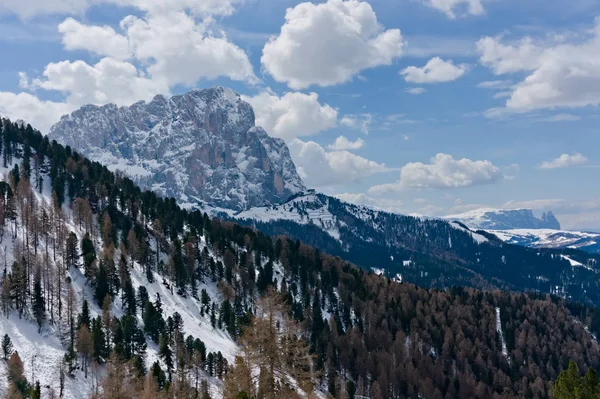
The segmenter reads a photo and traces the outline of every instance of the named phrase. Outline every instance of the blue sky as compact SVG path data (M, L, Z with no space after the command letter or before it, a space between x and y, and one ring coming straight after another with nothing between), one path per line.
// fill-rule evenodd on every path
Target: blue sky
M305 2L286 0L173 0L168 2L148 0L4 0L0 6L0 114L25 119L44 132L62 115L84 104L114 102L123 106L159 94L177 94L193 88L222 85L234 88L254 106L258 123L288 143L293 157L308 186L356 202L401 212L431 215L453 214L482 207L530 207L537 211L553 210L565 228L600 230L600 210L598 108L600 101L600 18L600 3L592 0L553 1L531 0L336 0Z

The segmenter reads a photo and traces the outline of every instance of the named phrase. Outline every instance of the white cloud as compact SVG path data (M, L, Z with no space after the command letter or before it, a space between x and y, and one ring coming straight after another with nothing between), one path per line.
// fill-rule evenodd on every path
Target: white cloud
M75 107L67 104L49 101L41 101L35 96L28 93L21 93L17 94L8 92L0 92L0 115L7 116L14 120L22 119L45 134L52 125L63 115L73 111Z
M587 157L586 157L579 153L572 154L562 154L557 158L551 161L547 161L540 164L539 169L551 169L564 168L572 166L584 165L588 161Z
M421 87L416 87L414 88L406 89L406 92L410 94L417 95L423 94L427 90Z
M436 83L453 81L464 75L469 69L467 64L454 65L453 61L445 61L438 57L434 57L427 62L426 65L421 68L414 66L410 66L400 71L400 74L404 76L405 81L413 83Z
M581 119L581 117L576 115L565 113L560 113L545 118L541 118L537 121L544 122L565 122L576 121Z
M359 138L353 142L348 139L344 135L337 137L335 141L326 148L333 150L354 150L359 149L363 147L365 143L363 139Z
M403 201L394 199L375 198L368 195L364 193L340 193L338 194L334 194L334 196L344 201L358 205L362 205L391 212L400 213L406 212L403 205Z
M462 9L466 8L466 12L471 15L481 15L485 13L481 0L423 0L424 3L430 7L438 10L446 14L448 18L452 19L456 19L456 9Z
M7 12L12 12L23 18L29 18L37 15L52 14L78 14L85 10L92 3L88 0L17 0L3 0L0 3L0 14Z
M80 106L88 103L101 104L111 102L120 105L127 105L140 100L150 100L155 94L168 93L169 89L165 82L149 79L143 76L131 63L120 61L110 58L104 58L92 66L82 61L65 61L48 64L43 73L43 78L36 79L31 83L33 87L59 91L67 95L66 102L70 105Z
M346 115L340 119L340 125L360 130L363 134L368 134L370 126L373 120L373 115L368 113L361 114L350 114Z
M148 12L155 15L165 14L174 11L188 11L194 15L203 17L220 15L221 16L227 16L233 14L235 7L243 3L245 0L171 0L167 1L161 0L95 0L125 6L132 6Z
M129 47L129 43L126 37L116 33L112 27L108 26L88 26L80 23L72 18L67 18L58 26L58 30L62 35L62 41L66 50L87 50L103 56L107 56L122 60L128 59L131 55Z
M483 81L476 85L477 88L490 89L506 89L510 88L513 84L512 81L508 80L495 80L491 81Z
M353 154L347 151L327 151L318 144L312 141L304 142L298 139L294 139L288 145L293 159L297 167L298 172L305 182L308 187L316 187L335 186L355 181L359 181L374 174L391 171L386 166L359 156Z
M447 154L440 153L431 159L431 163L425 164L420 162L408 163L401 169L399 182L374 186L369 189L369 193L380 195L399 190L403 188L430 188L439 189L460 188L478 185L489 184L497 182L504 178L503 174L499 168L493 165L490 161L482 160L475 161L465 158L458 160Z
M404 43L399 29L385 30L378 21L375 13L369 3L356 0L329 0L325 3L317 4L305 2L287 10L284 24L279 35L272 37L263 49L261 61L265 69L277 82L284 82L294 89L302 89L312 85L329 86L346 82L363 70L383 65L391 65L394 59L400 57Z
M253 97L243 96L244 100L251 104L256 114L256 124L263 127L270 135L282 138L287 141L291 140L297 137L310 136L335 126L337 122L337 111L327 104L323 105L319 104L319 96L315 93L306 94L298 92L289 92L280 97L270 91L265 91Z
M41 15L70 15L81 14L88 8L96 4L107 3L125 7L134 7L157 15L168 12L175 11L189 11L195 15L204 17L214 15L231 15L234 11L236 5L243 3L244 0L172 0L166 1L144 0L32 0L3 0L0 4L0 13L7 12L12 12L23 18L28 18Z
M541 57L543 50L534 44L532 38L525 38L515 45L506 45L500 42L502 37L483 37L476 43L477 49L480 54L480 60L481 64L490 68L497 75L537 69L541 64Z
M438 216L442 215L444 209L440 207L430 204L429 204L417 209L417 213L422 215L431 216Z
M500 91L502 92L495 93L493 97L495 99L497 99L509 97L512 95L512 92L508 91Z
M477 44L480 55L480 62L491 69L497 75L524 72L528 74L523 80L512 87L511 94L505 104L505 113L522 113L540 109L571 108L600 105L600 18L596 18L595 28L586 32L569 41L569 37L536 42L528 36L515 43L504 44L502 37L483 37Z
M142 19L131 15L121 21L121 27L124 31L137 59L148 64L147 71L155 79L165 79L170 85L181 84L192 86L201 78L212 80L221 77L227 77L233 80L255 83L257 79L254 74L252 65L246 53L240 48L227 40L222 33L218 35L213 31L210 20L197 24L193 18L183 12L149 15Z

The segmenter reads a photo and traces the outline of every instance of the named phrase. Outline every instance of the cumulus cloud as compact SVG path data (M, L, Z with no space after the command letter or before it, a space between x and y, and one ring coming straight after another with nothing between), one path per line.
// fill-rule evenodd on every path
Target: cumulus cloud
M368 191L372 194L382 195L391 192L397 191L403 188L428 188L439 189L462 188L477 185L490 184L502 180L504 176L500 169L487 160L482 160L474 161L466 158L460 159L454 159L451 155L440 153L431 159L431 163L427 164L419 162L409 163L402 167L400 174L400 179L395 183L379 185L371 187Z
M467 64L454 65L453 61L444 61L439 57L435 57L431 59L421 68L414 66L410 66L399 72L404 77L405 81L412 83L434 83L447 82L456 80L465 74L469 68Z
M121 27L125 32L136 58L149 64L147 71L154 79L164 79L171 85L181 84L192 86L201 78L212 80L221 77L227 77L233 80L255 83L257 79L254 74L252 65L246 53L240 48L227 40L223 34L218 35L213 32L210 21L198 23L190 16L182 12L172 12L140 18L131 15L121 21Z
M562 154L557 158L550 161L543 162L539 167L539 169L551 169L564 168L574 166L582 165L588 162L588 158L579 153L572 154Z
M65 103L48 101L42 101L35 96L28 93L20 93L0 92L0 115L5 115L15 120L21 119L31 124L35 128L43 132L47 132L52 125L63 115L72 112L76 107Z
M350 114L346 115L340 119L340 124L343 126L360 130L363 134L368 134L370 126L373 120L373 115L369 113L364 113L362 114Z
M415 95L419 95L424 93L425 91L426 93L426 89L425 89L421 87L414 87L416 88L411 88L406 90L407 93Z
M363 139L359 138L354 142L350 140L343 135L336 138L334 142L328 146L328 149L333 150L354 150L359 149L363 147L365 143Z
M451 19L455 19L457 15L456 14L458 8L462 14L462 10L466 9L466 12L471 15L481 15L485 13L484 8L480 0L423 0L424 3L430 7L438 10L446 14L447 17Z
M298 172L305 182L308 187L330 187L362 180L372 175L389 171L391 170L384 165L353 154L347 151L327 151L317 143L311 141L305 142L298 139L294 139L288 145L293 159L297 167Z
M270 135L289 141L297 137L310 136L335 126L337 122L337 111L327 104L323 105L319 103L319 97L317 93L306 94L298 92L289 92L280 97L269 90L252 97L244 96L242 97L252 105L256 115L256 124L263 127Z
M90 65L83 61L65 61L47 64L42 77L33 81L32 86L48 90L55 90L67 94L67 104L73 106L79 106L90 103L101 104L111 102L121 105L128 105L139 100L148 100L157 94L170 92L167 84L163 81L153 80L145 77L130 63L106 57L94 65Z
M66 50L87 50L103 56L107 56L122 60L128 59L131 55L129 47L129 43L126 37L117 33L111 26L86 26L77 21L72 18L67 18L58 26L58 30L62 35L62 42Z
M403 201L395 199L375 198L363 193L340 193L338 194L334 194L334 196L344 201L358 205L362 205L395 213L402 213L406 212Z
M530 37L526 37L516 42L506 43L503 37L484 37L478 41L477 46L480 56L480 62L491 69L497 75L526 72L527 76L512 87L511 92L505 104L505 113L521 113L541 109L570 108L600 105L600 18L597 18L593 29L581 34L573 42L565 39L537 41Z
M279 35L273 36L264 47L261 61L266 71L278 82L285 82L293 89L303 89L312 85L329 86L346 82L363 70L383 65L391 65L394 59L400 57L404 43L399 29L385 30L378 21L375 13L369 3L356 0L329 0L325 3L317 4L305 2L288 9L285 16L285 23L281 28Z

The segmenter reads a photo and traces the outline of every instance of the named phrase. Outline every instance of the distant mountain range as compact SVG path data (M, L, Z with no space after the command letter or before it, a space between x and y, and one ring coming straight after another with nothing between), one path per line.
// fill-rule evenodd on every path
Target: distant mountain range
M551 211L542 214L540 218L535 217L531 209L500 209L482 208L459 214L444 216L443 219L461 222L472 229L497 230L524 229L549 229L560 230L561 227L559 222Z

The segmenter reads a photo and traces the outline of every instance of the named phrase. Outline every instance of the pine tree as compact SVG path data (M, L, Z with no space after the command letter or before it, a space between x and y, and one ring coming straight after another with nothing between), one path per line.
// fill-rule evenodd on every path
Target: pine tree
M559 375L553 387L553 393L554 399L578 399L578 393L581 383L581 379L577 365L572 361L570 361L567 370L562 371Z
M46 316L45 311L45 302L44 295L42 291L41 271L41 267L38 265L36 269L34 281L34 288L32 302L32 308L34 316L38 325L38 332L40 332L44 322Z
M78 257L77 238L76 233L70 232L65 243L65 257L66 265L67 269L71 267L78 267L78 261L77 263Z
M5 361L12 355L13 349L12 341L8 334L3 335L2 343L2 347L3 357Z
M102 327L102 320L100 316L96 317L98 318L92 320L92 332L91 330L92 337L93 355L96 360L96 362L101 363L107 359L109 354L108 348L106 343L106 339L104 331Z
M99 306L102 306L105 297L110 295L110 287L109 278L104 262L100 262L97 275L95 280L95 284L94 297Z
M78 316L77 325L77 329L78 329L83 325L89 326L91 325L91 321L88 301L84 298L82 305L82 310L81 312Z
M31 390L31 391L30 395L31 399L41 399L41 388L39 380L37 381L36 381L35 385Z
M169 382L172 378L173 362L173 354L171 349L169 346L169 340L167 334L161 334L159 341L159 355L167 367L167 371L169 376Z
M600 398L600 381L594 368L590 367L584 376L581 382L581 387L579 391L580 399L596 399Z
M84 274L86 278L91 279L96 276L96 268L95 266L97 258L95 248L93 243L88 233L86 233L81 243L82 254L84 263Z

